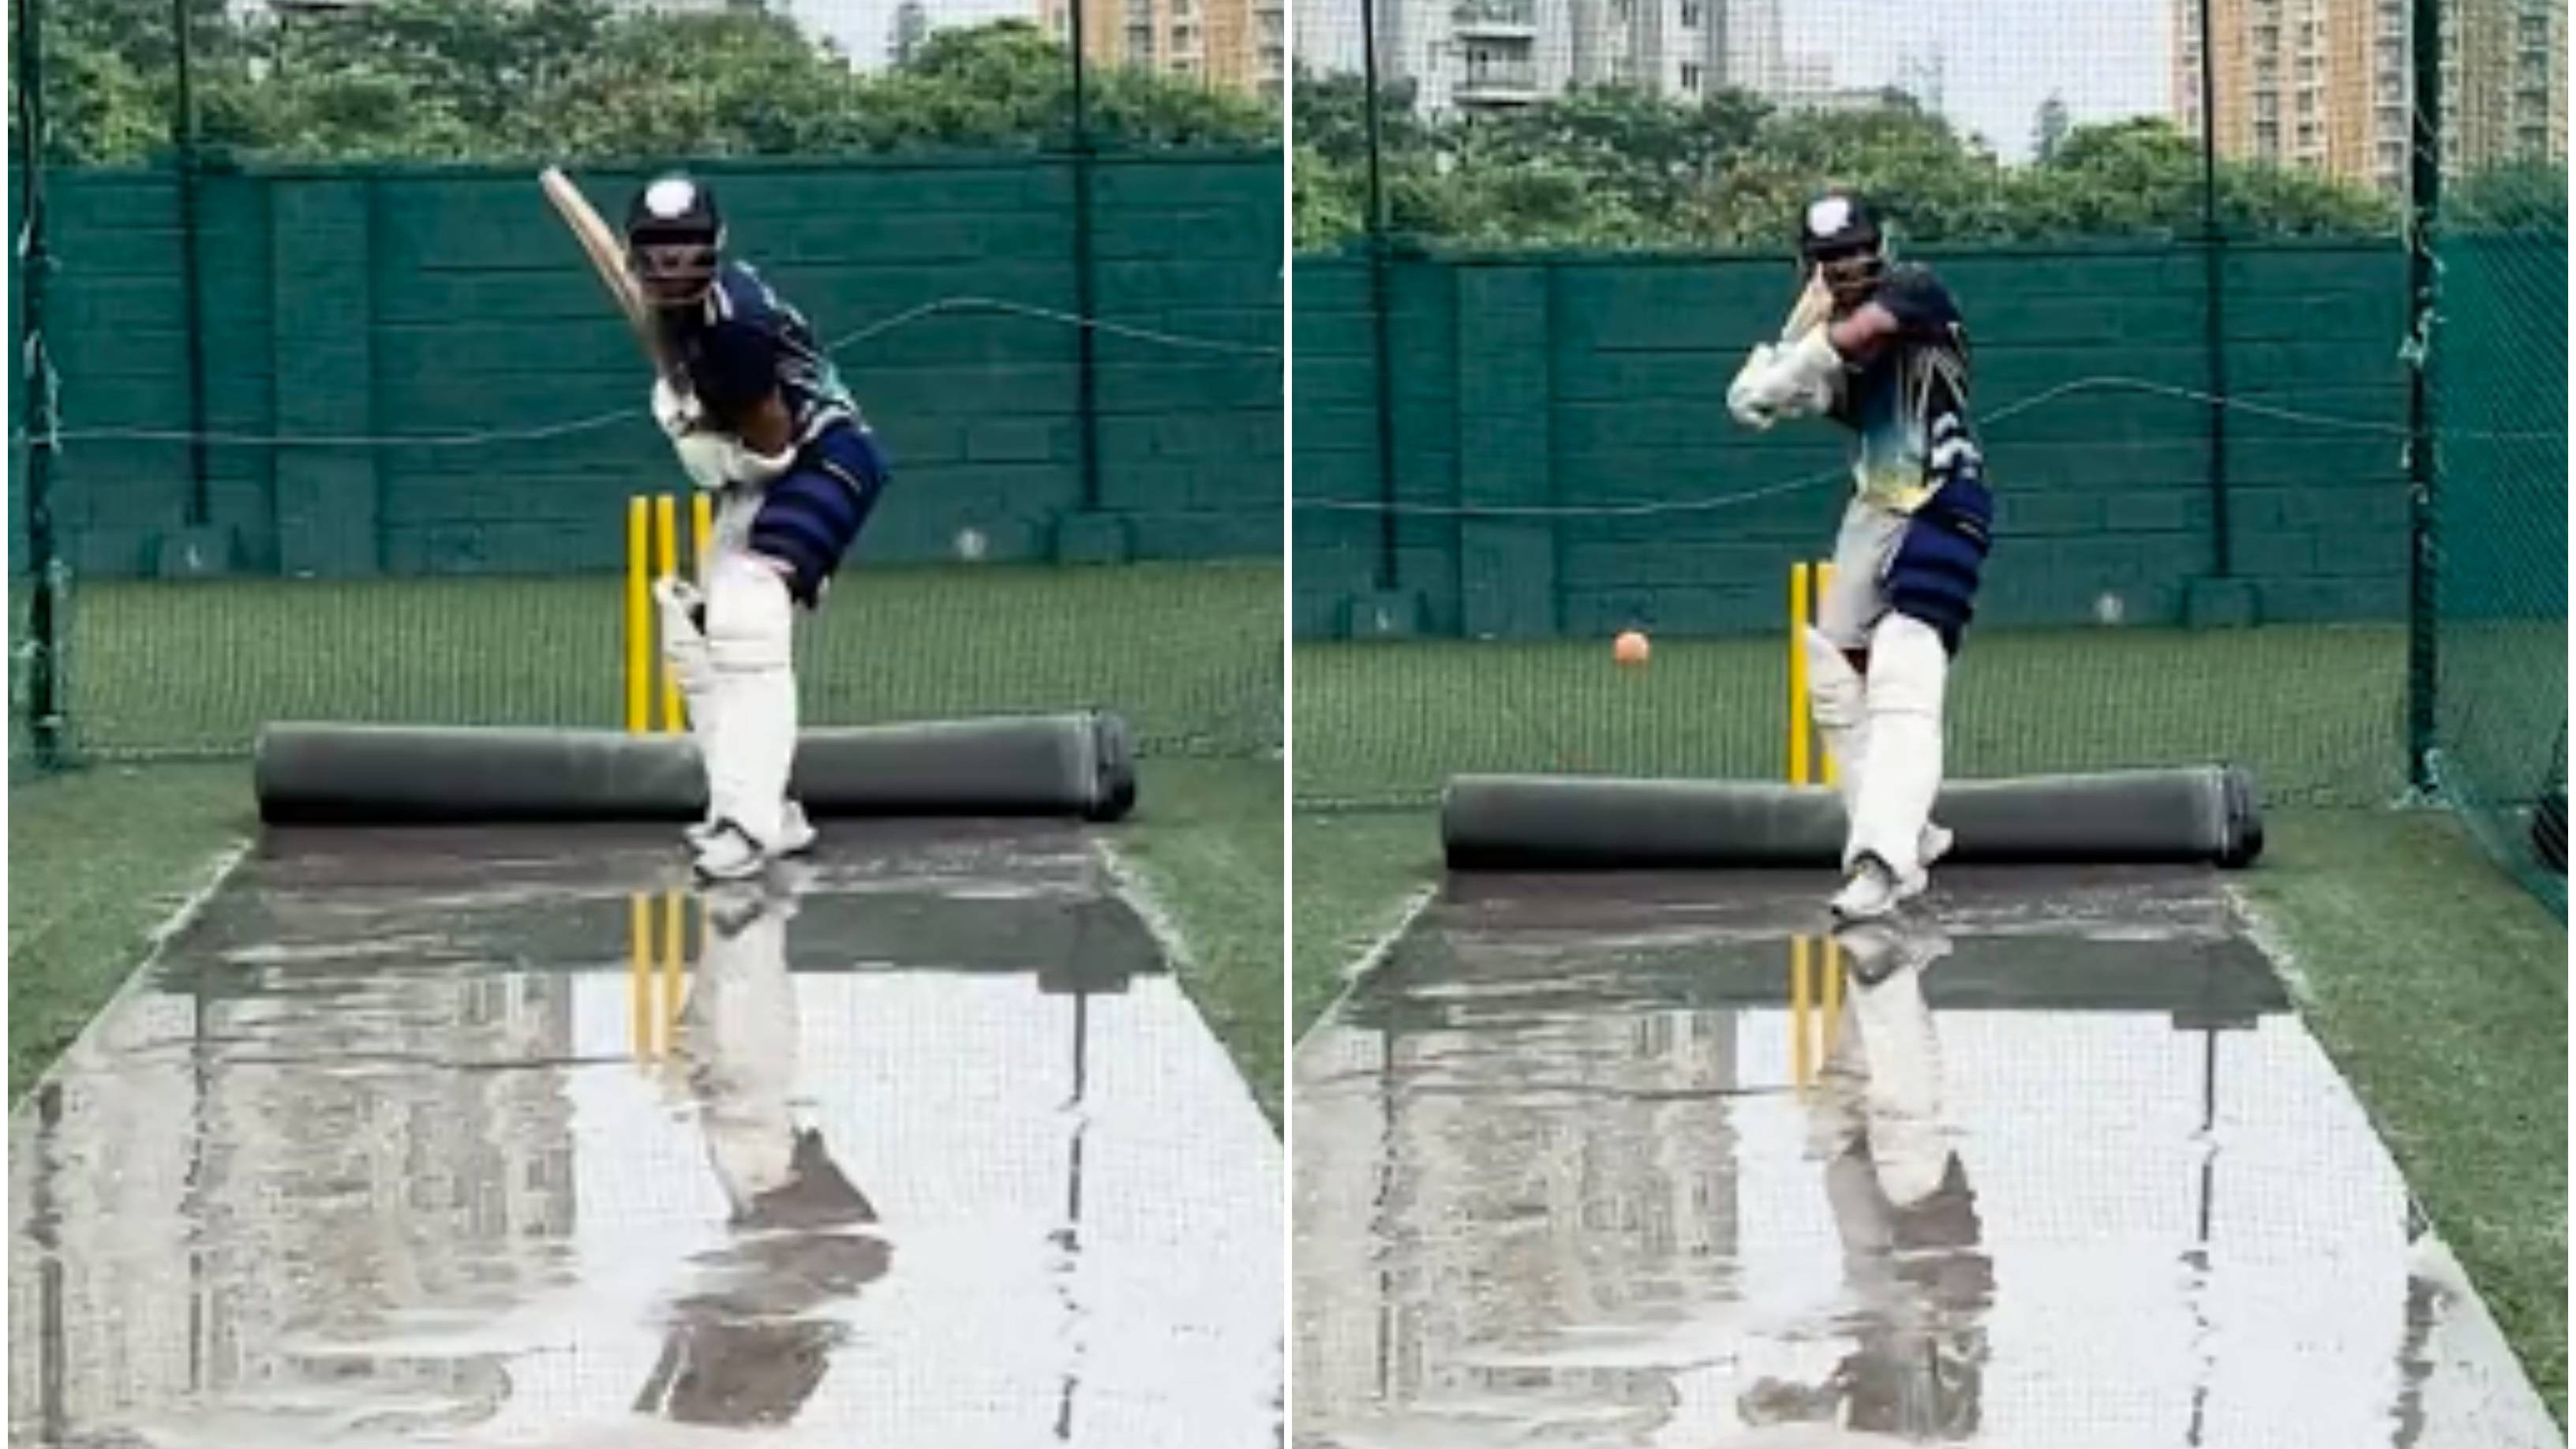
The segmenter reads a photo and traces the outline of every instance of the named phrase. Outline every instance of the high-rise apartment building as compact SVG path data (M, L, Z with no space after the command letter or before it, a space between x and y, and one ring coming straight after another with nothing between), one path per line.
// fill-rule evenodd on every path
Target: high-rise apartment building
M2216 142L2221 156L2304 167L2398 191L2406 184L2413 88L2409 0L2175 0L2173 110L2189 134L2202 134L2201 6L2208 5ZM2442 121L2445 169L2454 174L2514 159L2564 159L2566 152L2566 0L2443 0L2441 22L2444 43Z
M1577 86L1627 84L1688 104L1731 85L1782 101L1832 89L1831 66L1823 57L1786 50L1781 0L1380 0L1377 10L1380 73L1390 83L1411 82L1419 110L1435 115L1533 104ZM1363 62L1357 0L1305 0L1297 6L1298 62L1316 73L1356 73Z
M1284 86L1286 61L1284 0L1082 0L1083 49L1092 65L1150 69L1209 85L1276 97ZM1043 0L1042 21L1050 33L1070 44L1073 0Z

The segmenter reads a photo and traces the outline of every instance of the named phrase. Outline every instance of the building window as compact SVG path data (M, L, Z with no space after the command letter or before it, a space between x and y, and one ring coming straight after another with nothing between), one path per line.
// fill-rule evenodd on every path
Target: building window
M1703 7L1702 0L1683 0L1680 9L1680 23L1683 28L1689 30L1699 29L1703 24Z
M1686 62L1679 66L1681 88L1686 94L1697 95L1701 92L1703 70L1699 64Z

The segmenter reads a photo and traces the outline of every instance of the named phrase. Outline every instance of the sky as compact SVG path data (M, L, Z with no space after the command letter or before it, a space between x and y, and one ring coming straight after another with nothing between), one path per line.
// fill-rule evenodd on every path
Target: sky
M2037 109L2053 91L2063 96L2076 122L2168 112L2171 0L1781 0L1787 50L1821 52L1833 58L1837 85L1872 85L1897 81L1900 56L1938 51L1944 61L1943 108L1956 125L1981 133L2008 160L2027 159Z

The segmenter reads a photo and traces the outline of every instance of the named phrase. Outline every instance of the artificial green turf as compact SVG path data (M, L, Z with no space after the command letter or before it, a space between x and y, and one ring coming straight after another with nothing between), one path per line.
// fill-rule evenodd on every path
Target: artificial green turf
M1296 650L1296 796L1300 805L1429 803L1448 774L1491 771L1591 772L1730 778L1785 778L1788 705L1785 631L1775 637L1660 640L1643 668L1616 665L1606 642L1550 640L1300 644ZM2379 805L2402 791L2405 630L2353 625L2198 631L2108 628L1975 634L1955 667L1947 724L1953 774L1983 776L2230 761L2249 765L2274 803ZM2533 727L2543 753L2559 718Z
M2408 1180L2464 1263L2562 1426L2566 1420L2566 933L2563 923L2485 857L2451 816L2427 811L2327 809L2271 811L2264 862L2236 880L2294 957L2307 1020L2372 1114ZM1440 866L1436 813L1416 810L1298 812L1295 823L1294 1032L1301 1037L1341 987L1353 958L1412 894L1437 880Z
M227 847L256 831L247 769L237 763L97 768L12 786L9 802L9 1093L14 1102L143 958L151 932L167 920L189 892L200 887Z
M2438 1229L2458 1252L2562 1426L2566 1423L2567 935L2563 922L2482 856L2454 819L2433 811L2283 812L2269 821L2265 865L2243 877L2245 892L2290 947L2307 1020L2363 1099Z
M1283 963L1281 950L1284 781L1276 760L1151 760L1139 766L1139 809L1129 824L1106 837L1111 846L1143 873L1155 899L1169 912L1187 947L1182 980L1194 1002L1228 1049L1274 1127L1281 1117L1286 1038L1281 1017Z
M298 719L621 728L625 709L621 581L614 575L340 580L100 581L77 586L68 609L67 705L75 747L91 758L241 755L267 720ZM805 723L827 725L1101 706L1123 715L1148 753L1251 757L1281 742L1281 566L1269 562L1144 563L1104 568L976 567L849 569L797 635Z
M1397 924L1407 901L1437 879L1441 863L1435 816L1424 810L1299 812L1294 833L1293 969L1291 979L1291 1040L1305 1032L1340 991L1350 968L1364 952Z

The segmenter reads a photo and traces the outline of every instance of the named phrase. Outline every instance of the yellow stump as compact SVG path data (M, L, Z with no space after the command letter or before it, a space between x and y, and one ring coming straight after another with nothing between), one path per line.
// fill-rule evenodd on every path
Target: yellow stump
M629 499L627 525L627 569L625 583L626 638L625 701L625 727L628 733L644 733L649 725L649 691L653 655L652 616L648 575L648 511L646 499L638 495Z
M1792 564L1790 579L1788 653L1789 739L1787 773L1789 784L1808 783L1811 723L1807 650L1802 635L1811 605L1811 568L1805 561Z
M1812 713L1810 670L1804 637L1806 629L1817 621L1834 573L1831 562L1800 562L1792 564L1789 605L1790 627L1788 633L1789 729L1788 781L1793 784L1837 784L1838 766L1815 730Z
M655 559L658 577L675 577L678 569L675 501L670 495L661 495L654 500ZM660 681L662 731L675 734L685 728L680 689L665 660L656 653L655 672Z
M1828 561L1815 564L1814 606L1819 617L1824 599L1831 588L1835 567ZM1829 749L1825 748L1820 741L1815 751L1820 767L1821 782L1829 787L1838 784L1837 762Z
M712 496L704 492L697 492L692 499L691 565L693 577L702 589L706 582L712 526Z

